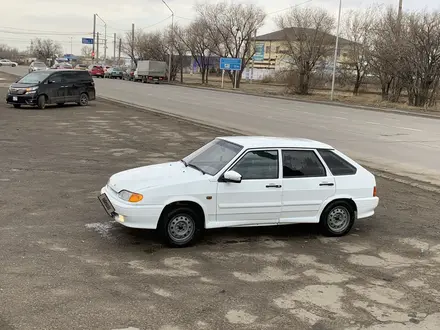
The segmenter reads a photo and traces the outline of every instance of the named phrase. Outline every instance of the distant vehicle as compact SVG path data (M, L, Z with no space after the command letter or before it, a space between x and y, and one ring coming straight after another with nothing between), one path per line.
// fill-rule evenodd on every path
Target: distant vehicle
M0 66L8 66L15 67L19 65L15 62L13 62L7 59L1 59L0 62Z
M145 83L146 82L148 83L153 82L158 84L167 80L167 66L166 62L160 61L152 61L149 60L145 61L138 61L137 66L137 74L136 80L140 80Z
M347 156L326 144L308 139L249 136L218 137L181 160L126 170L112 175L98 197L105 210L114 220L127 227L158 230L169 245L183 247L193 243L204 229L227 227L240 227L282 225L302 223L319 223L323 234L330 236L342 236L348 234L356 220L372 216L379 202L377 195L375 176L366 169Z
M126 80L130 80L128 81L134 80L134 75L135 69L126 69L123 74L123 79Z
M105 74L103 67L100 65L90 65L88 69L88 71L92 77L99 77L104 78L104 74Z
M44 62L39 62L35 61L31 63L29 67L28 72L39 71L43 70L47 70L48 68Z
M77 64L75 67L75 69L80 70L88 70L88 66L85 64Z
M48 70L31 72L26 75L10 86L6 98L6 102L13 105L15 108L19 108L23 105L37 106L39 109L43 109L49 104L53 104L62 105L69 102L74 102L82 106L87 106L90 100L95 100L95 88L93 79L87 71L79 70L70 70L50 69Z
M73 69L72 65L68 63L57 63L55 64L50 68L53 69L66 70Z
M111 67L105 72L104 76L105 78L116 79L122 79L123 77L123 71L121 68L117 67Z

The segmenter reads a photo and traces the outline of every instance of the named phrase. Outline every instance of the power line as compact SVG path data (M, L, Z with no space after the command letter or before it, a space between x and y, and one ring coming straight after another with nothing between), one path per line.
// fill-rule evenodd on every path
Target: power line
M282 12L287 10L292 9L307 3L312 1L313 0L308 0L306 1L305 1L301 3L291 6L288 7L283 9L267 13L267 15L271 15Z
M155 26L160 24L164 22L172 17L172 15L171 15L166 18L158 22L148 26L141 28L143 30L148 29Z

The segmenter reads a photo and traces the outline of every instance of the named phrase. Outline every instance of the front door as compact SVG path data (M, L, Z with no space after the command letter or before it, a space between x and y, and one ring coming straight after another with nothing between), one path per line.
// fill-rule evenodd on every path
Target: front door
M219 182L217 190L217 221L220 226L272 225L277 224L279 220L281 210L282 188L282 180L279 176L279 154L278 150L252 150L245 153L229 170L233 170L237 172L243 177L241 183L223 182Z
M85 89L84 88L82 81L80 79L81 77L79 72L73 71L65 71L67 72L63 72L63 77L65 82L65 98L66 98L65 102L79 102L81 91Z
M282 178L283 191L282 206L280 224L285 223L314 223L319 221L319 212L323 203L335 194L336 190L334 177L327 171L314 150L282 150L282 161L283 165Z
M65 101L65 81L62 76L62 72L57 72L49 77L47 85L45 86L47 95L48 95L49 101L48 103L64 103Z

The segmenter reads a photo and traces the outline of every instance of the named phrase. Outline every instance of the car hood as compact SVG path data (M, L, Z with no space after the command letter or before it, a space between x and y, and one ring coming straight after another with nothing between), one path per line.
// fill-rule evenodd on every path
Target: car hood
M38 84L28 84L18 83L14 83L10 85L10 88L17 89L24 88L28 88L38 86Z
M179 161L140 167L124 171L117 173L110 177L108 184L114 191L128 190L134 192L140 192L141 190L160 186L164 186L173 184L186 183L200 179L204 175L201 172L190 167L186 167L183 163Z

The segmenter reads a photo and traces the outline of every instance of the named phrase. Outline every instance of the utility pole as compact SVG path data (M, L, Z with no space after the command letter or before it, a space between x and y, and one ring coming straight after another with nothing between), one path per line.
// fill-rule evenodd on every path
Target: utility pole
M333 101L334 97L335 78L336 74L337 57L338 53L339 41L340 19L341 19L342 0L339 0L339 8L337 26L336 39L334 56L333 67L332 81L331 94L331 101Z
M96 39L95 41L96 35L96 14L94 14L93 19L93 39L92 54L96 53L95 52L95 45ZM92 58L92 65L95 61L94 58L93 60Z
M121 51L122 40L120 37L119 41L119 45L118 60L118 65L120 65Z
M162 0L162 1L170 11L172 15L171 32L171 41L169 55L169 62L168 83L171 83L171 77L172 59L173 45L174 39L173 41L174 35L174 13L172 10L164 0Z
M116 33L114 33L114 47L113 62L117 61L116 60Z
M403 7L403 0L399 0L398 15L397 19L398 21L398 25L399 31L400 33L401 23Z
M73 54L73 49L72 51L73 46L72 45L73 37L70 37L70 51L71 49L70 54Z
M96 35L97 38L96 43L96 58L99 63L99 32L97 32Z
M98 14L94 14L104 23L105 32L104 35L104 63L106 62L106 58L107 42L107 24ZM99 45L98 46L99 48Z
M136 63L135 63L134 59L135 53L134 55L135 39L135 26L133 22L132 25L132 40L131 47L132 57L132 61L131 68L133 69Z
M254 36L254 53L252 58L251 73L250 82L251 84L253 80L254 68L254 64L255 60L254 60L256 48L256 43L257 29L255 29Z

